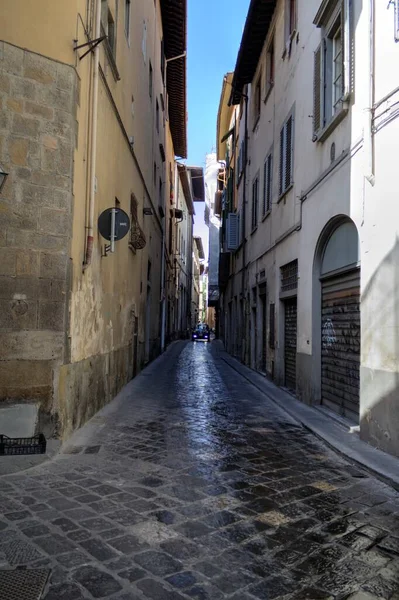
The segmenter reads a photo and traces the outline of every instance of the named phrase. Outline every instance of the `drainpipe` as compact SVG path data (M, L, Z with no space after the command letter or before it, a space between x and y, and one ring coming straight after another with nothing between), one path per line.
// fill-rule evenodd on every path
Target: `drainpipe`
M166 308L166 303L165 292L166 294L165 285L165 232L166 216L164 216L163 221L162 233L161 262L161 354L165 349L165 330Z
M93 235L94 229L94 215L95 193L96 159L97 131L98 97L99 65L99 57L100 49L98 43L94 49L93 62L93 83L91 136L90 145L90 189L89 202L88 221L86 226L87 232L85 257L83 267L84 272L91 263L92 259L93 245L94 239ZM97 0L96 7L96 14L94 39L99 39L101 32L101 0Z
M366 16L368 23L368 43L366 47L367 56L370 74L369 76L368 95L367 105L364 116L364 138L365 160L365 179L373 186L375 181L373 156L374 152L374 140L372 127L373 117L374 95L374 81L375 77L374 68L375 39L374 30L374 0L368 0L368 5L366 8Z

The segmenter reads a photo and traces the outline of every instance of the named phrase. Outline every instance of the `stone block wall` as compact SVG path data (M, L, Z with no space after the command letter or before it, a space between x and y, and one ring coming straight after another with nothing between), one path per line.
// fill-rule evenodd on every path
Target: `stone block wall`
M68 279L72 216L73 157L76 135L76 75L73 68L0 41L0 165L10 174L0 195L0 401L38 401L46 411L52 411L54 370L63 361L67 326Z

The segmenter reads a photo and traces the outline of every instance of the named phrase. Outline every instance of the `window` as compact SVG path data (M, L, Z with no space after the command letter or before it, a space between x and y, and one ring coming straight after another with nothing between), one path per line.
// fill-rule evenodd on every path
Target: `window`
M153 71L152 66L150 61L149 66L149 94L151 99L152 99L153 93Z
M259 195L259 179L257 176L253 182L252 189L252 220L251 224L252 226L252 230L253 230L257 227L258 221L258 217Z
M147 57L147 24L145 20L143 22L142 47L142 53L144 61L144 63L146 63Z
M394 36L395 42L399 42L399 0L394 0ZM390 3L389 7L392 4Z
M107 0L102 0L101 5L101 23L102 29L104 33L107 37L106 42L106 46L108 53L112 55L112 57L115 61L116 53L116 29L114 19L112 14L109 8Z
M275 65L274 40L274 35L271 41L267 50L266 59L266 67L265 90L266 98L274 84L274 80L275 72L274 73Z
M159 196L158 203L160 207L164 207L163 186L162 180L163 179L159 178L159 182L158 191Z
M275 346L275 305L274 303L270 303L269 312L269 346L272 350Z
M285 33L286 43L289 43L292 39L297 27L297 0L285 0Z
M294 122L293 115L290 115L282 128L280 134L280 150L279 195L283 194L289 189L293 182L293 161L294 135Z
M153 172L154 184L156 183L157 173L157 167L155 161L153 167Z
M289 0L289 32L290 36L295 32L296 28L296 10L297 12L296 0Z
M112 53L115 59L116 51L116 32L115 23L110 10L108 10L108 30L107 32L109 45Z
M344 102L349 96L349 77L350 63L345 61L345 54L349 54L349 16L344 10L344 4L349 7L349 4L337 1L335 10L331 13L331 2L330 6L329 19L325 20L324 15L316 16L315 22L322 30L322 39L321 43L314 53L313 130L313 141L324 141L324 135L328 135L345 115Z
M164 82L165 70L165 60L164 45L164 41L162 38L161 42L161 46L160 50L161 58L160 63L161 69L162 79Z
M281 284L281 292L288 292L297 289L298 285L298 261L294 260L280 268Z
M256 83L255 87L254 98L254 126L256 126L258 120L259 120L261 108L261 76L259 76Z
M131 0L125 0L125 32L127 40L130 41L130 26L131 6Z
M267 157L264 164L263 183L263 203L262 212L264 216L271 210L272 202L272 152Z
M172 254L173 252L173 222L171 217L169 220L169 254Z
M156 101L156 129L159 134L159 104L157 99Z

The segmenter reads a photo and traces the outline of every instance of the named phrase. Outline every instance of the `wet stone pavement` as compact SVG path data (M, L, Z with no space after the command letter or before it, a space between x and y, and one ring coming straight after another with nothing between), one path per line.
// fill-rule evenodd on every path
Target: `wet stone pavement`
M72 438L58 458L28 471L0 478L0 570L20 568L49 570L44 596L48 600L73 600L100 598L119 600L160 600L209 599L252 600L399 599L399 494L335 454L266 398L224 362L220 344L204 345L178 342L129 385L126 391ZM7 591L0 589L0 600L8 599Z

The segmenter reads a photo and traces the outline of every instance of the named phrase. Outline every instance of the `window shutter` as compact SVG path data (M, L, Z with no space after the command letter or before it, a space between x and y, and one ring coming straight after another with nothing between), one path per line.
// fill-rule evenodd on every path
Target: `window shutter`
M280 196L283 193L284 189L284 182L285 170L284 155L285 151L284 147L285 135L285 126L281 129L280 136L280 161L279 184L279 192Z
M321 127L321 75L322 57L321 44L317 49L314 54L314 83L313 97L314 101L313 114L313 130L314 136L316 136Z
M272 192L272 166L273 162L272 155L271 153L268 158L268 183L267 190L266 209L267 211L271 210Z
M227 246L228 250L236 250L238 247L238 239L239 235L238 226L238 217L237 213L229 213L227 221Z
M267 190L268 182L267 184L268 170L268 158L267 158L264 164L263 183L263 197L262 214L264 215L267 211Z
M293 152L293 117L291 116L288 120L286 124L286 155L285 160L286 164L285 169L285 174L284 189L287 189L290 185L292 181L292 174Z

